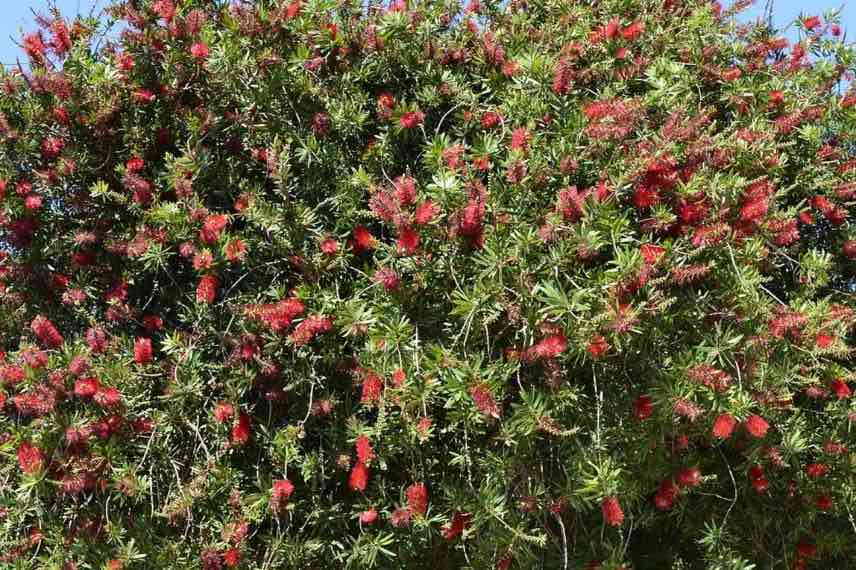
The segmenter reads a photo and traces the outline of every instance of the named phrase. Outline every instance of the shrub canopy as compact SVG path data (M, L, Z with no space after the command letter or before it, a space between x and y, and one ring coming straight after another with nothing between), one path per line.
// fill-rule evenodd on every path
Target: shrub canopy
M0 454L1 554L9 568L635 568L843 568L856 557L853 373L856 170L856 93L843 84L856 63L833 16L804 18L792 43L766 25L739 26L733 9L703 0L435 2L128 0L107 10L122 30L111 37L100 19L66 20L52 11L22 40L31 66L0 76Z

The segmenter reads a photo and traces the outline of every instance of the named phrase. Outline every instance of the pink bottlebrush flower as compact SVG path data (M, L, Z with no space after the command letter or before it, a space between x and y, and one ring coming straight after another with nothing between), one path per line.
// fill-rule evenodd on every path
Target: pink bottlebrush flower
M216 421L220 423L226 423L230 421L234 417L235 411L234 406L227 402L219 402L213 411L213 415Z
M107 346L107 336L105 331L99 327L88 328L85 334L86 343L93 354L98 354L104 352Z
M331 238L327 238L321 242L319 247L322 253L329 255L334 255L338 252L339 248L339 244L335 239Z
M400 287L401 281L401 277L394 269L386 267L377 269L372 278L372 280L381 285L385 290L390 292L398 290Z
M406 176L400 176L394 180L394 187L393 194L401 206L408 206L414 204L416 197L416 181L412 177Z
M106 388L102 387L93 395L93 401L99 406L103 408L111 408L119 406L121 403L121 394L117 388L113 387L108 387Z
M151 339L144 337L139 337L135 340L134 349L134 359L137 364L145 364L151 362L152 358L152 343Z
M494 111L487 111L482 114L480 122L484 129L491 129L496 127L500 125L502 121L502 118L500 114Z
M412 111L406 113L399 118L399 123L401 127L407 129L411 129L416 127L420 125L424 122L425 115L420 111Z
M39 315L32 320L30 327L31 329L41 343L48 348L57 348L64 343L64 339L51 321L43 316Z
M406 489L407 503L407 507L412 516L423 516L427 513L428 497L428 490L424 483L413 483Z
M409 509L405 508L399 508L394 511L390 517L390 522L394 528L405 528L410 526L411 522L411 513Z
M313 315L308 317L298 325L288 338L297 346L301 346L309 343L316 335L328 332L333 329L333 322L329 317L318 315Z
M603 519L606 524L610 526L620 526L624 520L624 513L616 496L607 496L602 500L601 507Z
M805 471L807 476L811 478L819 478L825 476L829 471L829 466L823 463L811 463L806 466Z
M376 509L370 507L370 509L363 511L360 515L359 519L362 524L368 525L373 524L377 521L378 517L378 513Z
M228 224L228 220L227 216L220 214L213 214L205 217L202 228L199 235L201 241L209 245L217 242L221 234Z
M206 59L209 55L209 48L206 43L201 42L197 42L192 45L190 49L190 53L194 58L201 59Z
M491 392L489 385L483 383L476 385L470 387L469 391L476 405L480 412L490 417L499 418L501 414L501 410L494 399Z

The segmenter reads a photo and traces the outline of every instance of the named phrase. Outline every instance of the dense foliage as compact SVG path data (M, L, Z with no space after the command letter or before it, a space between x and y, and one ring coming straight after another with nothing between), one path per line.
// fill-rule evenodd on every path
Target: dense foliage
M740 25L732 9L707 0L541 0L360 3L347 0L126 0L107 10L117 29L98 17L70 22L53 10L21 41L30 63L0 77L0 560L8 568L519 568L653 569L846 568L856 560L853 366L856 247L856 92L845 87L856 60L832 14L801 19L793 43L766 25Z

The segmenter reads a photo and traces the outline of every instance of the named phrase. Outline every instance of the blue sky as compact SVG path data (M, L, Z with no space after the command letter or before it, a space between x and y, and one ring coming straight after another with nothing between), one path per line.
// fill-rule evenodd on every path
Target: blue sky
M0 19L0 63L13 64L17 57L21 57L21 51L15 43L20 37L21 29L30 30L34 27L31 9L44 10L48 0L0 0L3 4ZM848 4L842 0L774 0L774 22L781 27L793 20L802 11L810 14L821 14L827 10L834 9L844 5L841 21L851 40L856 36L856 0L849 0ZM94 8L101 8L107 4L109 0L55 0L62 13L70 16L79 13L87 14ZM744 16L755 17L762 14L766 0L755 0L756 5L746 12ZM726 0L722 4L729 5L732 1Z

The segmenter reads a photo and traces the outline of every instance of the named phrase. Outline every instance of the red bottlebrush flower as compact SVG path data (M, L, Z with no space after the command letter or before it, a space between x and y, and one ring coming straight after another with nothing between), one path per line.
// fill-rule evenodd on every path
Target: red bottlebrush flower
M241 561L241 553L239 549L234 547L232 547L223 552L223 560L226 566L230 568L235 568L239 566Z
M472 516L467 513L456 512L454 512L450 521L443 528L443 537L448 541L453 540L462 534L465 529L469 527Z
M428 497L428 490L424 483L413 483L406 489L407 507L412 516L423 516L427 513Z
M363 511L360 515L359 519L362 524L370 525L375 523L378 518L378 513L376 509L370 507L370 509Z
M765 419L758 415L752 415L745 421L745 426L750 435L756 438L762 438L766 436L769 427L769 423Z
M678 488L674 484L671 479L664 479L660 484L654 498L655 507L659 510L664 511L670 510L673 506L674 500L678 492Z
M718 439L728 439L731 435L737 424L737 420L729 414L725 413L718 416L714 422L712 432L713 436Z
M687 468L680 470L676 477L678 485L685 487L698 487L701 483L701 474L699 468Z
M79 397L85 398L89 398L95 395L100 388L100 383L98 379L90 376L89 378L79 379L75 382L74 389L74 394Z
M820 27L821 23L821 18L816 15L815 16L811 16L803 20L803 24L807 30L814 30L819 27Z
M856 240L848 240L843 243L842 248L842 253L846 258L851 259L856 259Z
M769 480L762 476L757 478L753 478L751 481L752 486L757 493L762 494L766 492L769 488Z
M355 448L359 462L367 464L375 457L369 438L361 434L357 439L355 443Z
M852 391L848 384L841 378L836 378L831 383L831 387L837 398L837 399L841 400L848 399L852 395Z
M374 249L375 245L375 238L364 226L356 226L353 231L353 236L349 243L356 254Z
M349 477L348 485L351 490L354 491L364 492L367 486L367 484L369 473L368 467L362 462L357 462L351 471Z
M502 116L498 113L494 111L487 111L482 114L481 120L481 124L484 129L491 129L496 127L501 124L502 120Z
M824 494L817 497L815 503L817 508L822 511L827 512L834 508L834 503L831 497Z
M329 317L314 315L308 317L298 325L288 338L297 346L302 346L309 343L316 335L331 331L333 326L332 320Z
M209 48L206 43L201 42L197 42L191 46L190 50L190 54L195 58L200 59L206 59L209 55Z
M554 358L565 351L567 348L567 338L562 334L554 334L546 337L525 351L522 357L524 361L533 361L541 359L549 359Z
M233 405L229 403L225 402L218 403L213 412L213 415L216 421L220 423L225 423L230 421L234 416L235 411Z
M639 420L643 421L652 415L653 411L653 402L651 397L647 395L640 395L634 403L634 413Z
M209 274L202 277L199 282L196 291L196 301L201 303L212 304L216 296L219 285L219 281L217 277Z
M412 177L406 176L400 176L394 180L394 187L393 194L400 205L405 206L412 205L416 199L416 181Z
M829 468L826 464L822 463L811 463L806 466L805 471L807 476L811 478L818 478L822 477L828 473Z
M489 385L485 384L479 384L470 387L469 391L479 411L488 416L496 418L500 418L501 411L491 393Z
M601 509L604 522L610 526L620 526L624 520L624 514L616 496L607 496L602 500Z
M32 320L30 327L31 329L41 343L48 348L57 348L63 344L64 339L51 321L43 316L39 315Z
M44 139L41 145L41 148L43 156L46 160L52 160L60 155L65 147L65 142L60 138L51 136Z
M407 129L411 129L416 127L420 125L424 122L425 115L420 111L412 111L406 113L399 118L399 123L401 127Z
M629 42L633 42L637 39L643 34L645 30L645 26L643 22L635 21L630 24L622 29L621 32L622 37Z
M250 422L250 416L242 412L238 417L238 422L232 428L232 443L236 445L244 445L250 441L250 437L252 433L252 428Z
M386 267L377 269L372 278L375 282L379 284L387 291L395 291L399 289L401 282L400 276L394 269Z
M438 206L430 200L426 200L417 205L414 215L414 224L418 226L425 225L431 222L437 214L439 210Z
M163 329L163 320L160 316L156 315L145 315L142 320L142 324L146 331L150 333L154 333Z
M132 173L137 174L144 169L145 163L143 159L138 156L134 156L127 161L126 166L126 170Z
M601 335L597 335L591 339L587 347L587 350L594 359L599 359L609 350L609 346L605 338Z
M644 209L655 205L659 203L661 199L657 190L643 186L637 186L634 190L633 195L631 200L633 205L638 209Z
M294 486L289 479L282 479L273 481L269 506L272 512L276 515L280 514L287 504L290 497L294 491Z
M397 250L400 255L405 255L409 256L415 253L419 245L420 240L419 235L417 232L410 228L404 228L401 229L397 242Z
M205 218L199 236L202 241L207 244L213 244L217 242L222 232L228 224L228 220L227 216L220 214L216 215L210 215Z
M228 242L225 248L225 254L228 261L234 263L243 260L247 252L247 245L242 239L235 239Z
M22 41L23 47L29 58L37 65L43 65L48 48L41 33L42 32L35 32L24 36Z
M134 359L137 364L145 364L151 362L152 358L152 343L151 339L144 337L139 337L135 340L134 349Z
M362 403L373 403L378 401L383 390L383 381L380 377L373 373L369 373L366 377L363 382L361 400Z
M640 246L640 252L646 265L655 265L662 257L666 251L664 247L653 244L644 244Z
M824 349L828 347L834 343L835 337L827 334L822 333L817 335L815 339L815 345L817 348Z
M384 92L379 95L377 99L378 105L382 108L389 110L394 109L395 105L395 98L390 92Z
M40 472L45 464L46 458L43 452L37 447L30 442L25 440L20 445L17 451L19 465L22 472L26 474L34 474Z
M102 388L97 391L93 397L93 401L102 408L110 408L118 406L121 404L121 393L114 387L109 387L107 388Z

